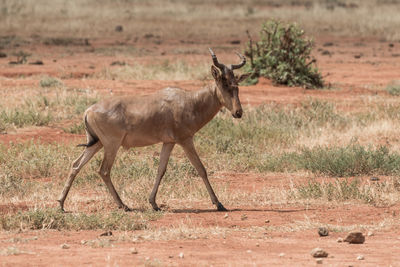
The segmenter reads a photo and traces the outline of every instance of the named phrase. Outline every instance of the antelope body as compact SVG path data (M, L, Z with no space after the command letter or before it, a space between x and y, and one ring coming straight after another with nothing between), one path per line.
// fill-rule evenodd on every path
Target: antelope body
M198 156L193 143L193 135L212 119L223 106L230 110L234 118L242 117L242 109L238 95L238 83L246 78L248 73L236 78L232 71L245 65L245 58L238 54L243 61L239 64L228 67L223 64L219 63L214 53L210 50L214 65L210 66L215 82L197 91L187 91L177 88L166 88L154 94L146 96L140 96L116 97L105 100L91 106L85 111L85 121L87 140L87 144L81 145L86 147L83 153L73 162L70 173L65 186L59 199L60 206L64 211L64 202L74 180L81 168L104 146L104 156L99 173L118 206L126 211L130 210L121 200L111 181L110 172L118 150L121 146L126 148L146 146L162 142L163 144L160 156L160 161L155 184L149 200L154 210L159 210L155 200L159 185L166 169L170 154L176 144L181 145L185 153L203 180L213 203L220 212L226 210L216 196L208 180L206 171Z

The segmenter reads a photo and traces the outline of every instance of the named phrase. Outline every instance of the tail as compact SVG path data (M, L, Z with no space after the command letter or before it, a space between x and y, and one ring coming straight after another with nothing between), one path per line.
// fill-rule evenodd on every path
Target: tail
M77 147L81 147L82 146L86 147L90 147L97 143L99 140L98 136L97 136L91 128L87 121L87 115L85 115L85 119L84 120L86 133L88 141L88 143L86 144L81 144L77 145Z

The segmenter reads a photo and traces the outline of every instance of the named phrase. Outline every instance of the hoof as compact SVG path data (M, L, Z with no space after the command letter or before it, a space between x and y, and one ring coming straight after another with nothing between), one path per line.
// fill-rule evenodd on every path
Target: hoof
M134 210L130 208L129 207L124 205L125 206L119 207L122 209L126 212L130 212Z
M218 203L217 206L217 210L220 211L229 211L220 203Z
M154 211L161 211L161 210L156 203L154 199L152 202L151 198L149 201Z
M65 211L63 206L63 202L61 200L57 200L57 202L59 202L60 206L60 210L63 214Z
M161 211L161 209L157 206L153 206L153 210L156 211Z

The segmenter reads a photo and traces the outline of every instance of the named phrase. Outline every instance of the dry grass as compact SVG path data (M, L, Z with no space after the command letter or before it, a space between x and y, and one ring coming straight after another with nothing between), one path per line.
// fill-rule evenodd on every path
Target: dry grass
M286 232L298 232L308 230L315 230L324 225L331 232L338 232L340 233L354 231L360 231L364 232L373 231L382 231L392 229L400 225L400 221L396 218L387 218L368 224L360 224L344 225L328 224L322 223L317 220L313 220L306 216L305 216L304 220L300 220L286 225L280 226L271 226L265 227L265 230L275 232L275 231Z
M256 108L247 107L243 120L233 121L229 113L221 113L197 135L196 142L200 154L209 172L213 186L222 202L230 206L246 206L261 207L269 205L285 205L289 204L318 205L328 202L340 205L347 202L386 206L398 203L400 197L397 162L400 157L397 151L400 143L396 136L396 126L400 118L398 114L399 99L383 97L365 101L365 110L354 112L345 112L338 110L337 103L311 99L298 106L286 105L267 105ZM102 157L100 152L81 172L73 185L65 208L78 214L75 219L61 217L49 211L49 207L56 207L55 201L62 189L70 164L82 150L68 145L29 143L0 146L0 205L26 205L28 210L15 218L30 218L38 215L37 210L45 215L33 227L30 219L25 221L24 228L47 227L52 218L63 223L50 225L62 229L87 229L84 223L91 222L91 229L103 229L107 221L116 229L124 229L109 211L115 209L115 204L97 173ZM70 88L64 85L56 87L41 87L34 88L8 88L1 93L0 104L6 110L18 109L52 114L52 120L48 123L53 127L62 127L71 122L80 123L83 110L100 98L95 92L81 88ZM366 164L357 175L389 174L391 178L378 184L340 184L329 181L320 183L298 184L294 178L291 187L264 187L249 193L245 190L231 190L230 184L220 180L214 173L220 171L237 171L270 173L274 171L285 174L289 170L296 175L300 174L310 178L322 175L337 177L341 173L348 177L353 170L361 170L356 166L348 166L346 155L351 155L353 148L348 144L357 144L361 152L355 160ZM113 181L125 202L131 207L138 208L140 212L151 212L147 199L153 185L159 160L160 145L120 152L112 172ZM174 151L158 195L158 203L171 209L186 208L212 207L203 184L179 147ZM203 238L215 234L222 237L228 229L201 227L195 230L188 221L179 226L161 229L148 229L144 238L159 239L165 236L172 239ZM322 154L327 159L342 149L344 154L329 161L347 163L330 166L329 173L321 167L311 174ZM12 220L16 213L12 211L0 215L4 223L3 229L14 229L21 226L18 220ZM381 162L373 161L376 155L382 155L378 145L388 146ZM189 69L176 69L177 74L184 78L193 71ZM126 79L122 74L116 74L116 79ZM139 229L149 226L146 221ZM304 158L310 161L304 165Z
M242 121L233 121L229 114L220 114L197 135L196 142L201 156L211 176L217 171L248 171L269 173L273 171L281 172L290 171L312 177L311 172L335 177L353 175L386 174L394 176L391 182L381 184L380 189L373 184L344 185L356 192L364 192L362 197L358 194L350 195L350 199L360 202L392 204L397 202L400 195L397 186L398 181L395 176L399 173L396 163L400 157L397 152L399 141L395 138L396 132L395 126L399 119L396 112L397 102L383 106L372 103L367 107L368 111L363 113L339 112L334 104L312 99L299 107L270 105L247 110ZM1 188L1 203L31 203L30 206L44 208L52 206L62 188L70 164L82 151L71 146L51 144L28 143L0 148L0 160L3 167L0 172ZM113 180L118 190L129 206L145 210L149 209L147 199L153 185L159 160L157 154L160 150L160 145L120 152L112 172ZM26 98L14 93L6 100L0 100L0 104L10 109L17 108L23 110L28 107L37 112L45 111L51 113L54 119L49 123L53 126L62 125L72 120L80 123L82 113L86 107L97 100L98 96L91 91L69 88L64 86L59 88L38 88L27 90ZM178 146L174 152L160 190L158 201L170 207L180 207L185 200L185 208L197 207L199 202L209 206L209 198L204 186ZM231 192L227 183L216 183L215 189L223 202L232 205L258 206L273 204L286 204L295 201L306 202L311 200L316 202L331 201L340 202L346 199L339 193L333 197L329 196L337 186L330 187L325 184L310 185L311 189L317 187L320 194L302 194L300 190L308 190L297 185L290 188L264 188L250 194L244 191ZM69 210L91 212L115 207L113 202L97 173L102 156L100 152L82 171L76 180L66 204ZM391 145L387 150L380 150L375 142L380 140L389 140ZM363 169L350 164L346 158L350 155L357 155L355 162L363 162ZM325 171L318 160L328 159L337 154ZM334 148L330 144L335 140L339 140ZM381 157L379 161L374 160L377 156ZM49 181L44 183L41 179ZM358 145L353 147L348 144Z
M249 29L256 34L262 21L268 18L273 18L287 21L300 23L310 34L329 33L351 36L355 35L370 36L377 36L391 40L398 40L400 36L396 29L400 26L400 19L397 15L398 3L391 1L368 0L322 1L296 1L297 5L292 1L221 1L217 4L213 1L164 1L161 6L157 0L147 1L130 1L98 2L93 0L77 1L27 1L17 2L8 0L3 2L2 12L0 22L2 32L9 33L29 34L33 32L47 36L66 36L96 37L122 33L114 33L115 25L123 25L124 29L122 35L129 37L142 37L149 33L169 39L192 39L194 33L209 40L216 38L231 38L235 36L245 37L245 30Z
M54 126L65 121L78 123L78 125L82 123L82 115L89 105L98 102L98 94L90 90L69 88L62 86L60 87L47 87L23 90L13 89L7 89L2 93L8 96L0 99L0 106L2 109L0 113L0 131L5 132L9 132L16 128L21 128L32 125L40 126L47 125ZM83 133L83 127L76 126L76 133ZM66 131L73 132L74 126L70 126L73 128L67 128Z
M171 62L169 60L165 60L160 63L158 62L146 65L135 64L133 65L128 65L120 67L110 67L104 68L99 72L95 73L91 78L95 79L124 80L206 80L209 76L209 62L203 62L195 65L189 64L183 61Z

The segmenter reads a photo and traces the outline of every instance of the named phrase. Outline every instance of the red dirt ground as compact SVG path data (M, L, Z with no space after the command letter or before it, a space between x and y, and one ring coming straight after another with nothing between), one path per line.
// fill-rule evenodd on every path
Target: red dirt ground
M17 247L19 252L14 255L0 255L1 266L62 266L66 265L111 266L161 265L176 266L311 266L317 264L310 254L311 248L320 247L329 252L329 257L322 262L333 266L400 266L400 230L384 224L392 220L399 220L399 205L388 207L376 207L369 205L356 205L352 203L337 205L313 205L307 206L296 204L260 207L227 207L232 209L225 219L225 213L213 212L208 204L201 203L198 210L167 210L161 218L151 223L151 229L178 227L182 221L191 221L193 226L228 229L225 237L210 234L205 238L164 241L138 238L144 231L130 232L115 231L111 237L101 237L108 240L105 247L94 248L80 241L99 239L100 231L43 231L0 232L0 252L12 254L12 247ZM394 80L399 79L400 68L399 53L400 44L391 45L387 42L374 39L341 38L325 37L317 41L315 52L319 66L329 83L341 89L319 91L296 88L276 87L265 79L255 86L241 87L240 96L245 107L264 103L289 104L297 105L310 97L335 101L342 110L362 110L364 99L378 95L390 99L387 93L381 89ZM31 44L26 47L46 63L42 66L30 65L9 66L10 58L0 58L0 90L14 87L25 88L37 86L41 74L62 77L65 86L94 89L105 95L114 94L148 94L167 86L176 86L192 90L204 85L202 81L170 81L102 80L90 78L92 74L110 65L111 61L122 60L130 62L148 63L155 59L159 60L181 58L189 63L207 57L207 44L185 44L185 48L206 51L202 54L185 54L177 55L173 53L176 43L164 41L162 46L150 46L151 54L138 57L106 56L93 53L93 49L112 46L120 40L93 40L90 47L69 47L73 52L65 52L65 48ZM0 135L0 142L4 144L34 140L47 143L60 142L75 144L84 141L84 136L64 133L59 127L33 127L17 130L13 133ZM361 225L382 224L361 246L337 242L337 238L346 236L344 232L332 232L328 237L320 238L313 226L303 230L292 230L303 225L308 221L340 226L353 226L363 229ZM258 188L288 185L288 175L273 174L263 175L244 173L221 173L219 178L229 182L229 190L239 190L249 192ZM1 205L0 212L5 213L28 209L27 202L15 206ZM220 56L224 61L237 59L231 55L234 50L241 50L239 46L230 45ZM130 236L130 242L120 240L122 236ZM64 243L70 244L70 249L64 249L60 247ZM129 253L132 247L137 248L138 254ZM144 41L138 45L146 48L149 44ZM357 260L357 255L364 255L365 260ZM324 50L329 51L329 55L321 55ZM181 251L184 256L179 258ZM250 230L257 226L257 230Z

